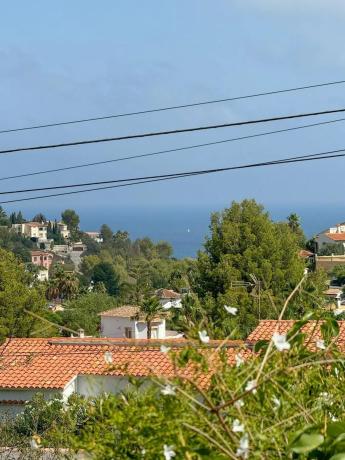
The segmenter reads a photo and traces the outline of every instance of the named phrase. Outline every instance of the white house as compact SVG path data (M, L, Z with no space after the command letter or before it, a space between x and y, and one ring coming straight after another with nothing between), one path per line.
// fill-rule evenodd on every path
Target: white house
M103 241L103 240L102 236L100 232L92 231L85 231L87 232L83 232L87 235L93 240L98 243L102 243Z
M176 352L187 344L186 339L158 341L146 340L131 340L104 338L10 338L0 346L1 365L0 370L0 416L13 415L22 411L27 401L31 399L38 392L43 394L47 400L57 396L66 401L71 394L75 393L87 396L96 396L102 392L117 393L130 387L130 378L147 379L151 377L169 379L186 377L191 378L195 375L195 367L189 366L177 369L169 354L161 352L160 348L162 342ZM220 341L209 342L208 347L217 348L221 345L226 349L230 362L234 363L238 347L244 344L238 341L229 341L225 344ZM210 375L198 375L200 384L207 384Z
M343 246L345 251L345 223L341 223L333 227L331 227L322 232L317 235L315 239L317 243L317 251L318 253L324 244L337 243L341 243Z
M163 289L158 289L155 293L163 307L168 310L172 307L175 308L181 308L182 306L182 295L172 290L161 288Z
M102 337L143 339L147 339L147 324L142 314L140 316L140 307L137 306L126 305L100 313L101 319L101 333ZM151 330L151 339L162 339L166 338L166 321L164 315L158 315L152 323Z
M47 224L43 223L31 222L24 222L26 223L16 224L12 224L12 229L17 233L23 236L30 238L38 239L43 240L47 240Z

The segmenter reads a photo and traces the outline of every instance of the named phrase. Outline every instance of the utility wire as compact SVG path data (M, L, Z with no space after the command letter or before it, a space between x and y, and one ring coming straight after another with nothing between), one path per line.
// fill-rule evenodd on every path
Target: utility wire
M90 144L109 142L135 139L168 135L209 130L229 127L249 125L277 121L324 115L345 112L345 108L336 109L314 112L310 112L298 114L293 114L282 116L258 119L227 123L194 127L162 131L149 132L129 135L116 137L85 140L54 144L26 147L21 147L12 149L0 150L0 154L5 154L26 151L49 149Z
M187 146L183 147L164 150L143 154L131 155L109 160L85 163L77 165L45 170L36 171L29 173L25 173L16 175L1 177L0 181L26 177L57 172L82 168L118 162L135 159L149 157L169 153L215 145L218 145L231 142L248 139L297 130L318 126L330 124L342 121L345 121L345 117L333 120L304 125L283 129L265 132L217 141Z
M119 179L115 179L104 181L89 182L43 187L24 189L20 189L4 191L0 191L0 195L23 193L52 190L73 188L118 183L131 182L144 181L154 179L161 179L173 177L174 178L181 176L183 177L191 175L209 174L210 173L221 172L241 168L237 166L235 167L230 167L210 169L203 170L189 171L167 174L163 174L147 176ZM288 160L293 160L330 155L336 153L343 152L344 148L330 151L288 158L281 160L274 160L273 163L279 163ZM253 165L260 165L267 164L267 162L263 163L257 163ZM268 162L272 164L272 161Z
M341 149L332 151L295 157L291 157L283 159L258 163L254 163L222 168L203 170L172 174L168 175L150 176L155 178L145 180L135 181L132 179L127 179L127 181L134 181L124 184L112 185L68 192L56 193L58 194L43 195L4 201L0 202L2 204L26 201L61 196L83 193L92 191L109 189L132 186L144 183L149 183L156 182L201 175L222 172L233 170L237 170L268 166L317 160L344 157L345 153L335 153L331 155L329 153L338 152L345 152L345 149ZM112 182L118 182L123 181L126 179L120 179ZM9 192L1 192L5 194Z
M247 95L217 99L171 106L142 110L141 111L127 112L104 116L95 117L80 119L66 121L54 123L39 124L26 127L14 128L0 130L0 134L7 133L30 130L52 127L89 122L124 117L167 111L194 107L214 104L232 101L252 98L270 95L285 93L310 89L335 85L344 84L345 80L338 81L334 81L284 89L257 93Z

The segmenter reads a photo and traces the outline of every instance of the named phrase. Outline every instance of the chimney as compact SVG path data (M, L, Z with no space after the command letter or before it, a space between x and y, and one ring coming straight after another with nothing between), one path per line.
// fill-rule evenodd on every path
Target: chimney
M78 337L83 338L85 337L85 333L84 329L80 329L82 328L78 329Z

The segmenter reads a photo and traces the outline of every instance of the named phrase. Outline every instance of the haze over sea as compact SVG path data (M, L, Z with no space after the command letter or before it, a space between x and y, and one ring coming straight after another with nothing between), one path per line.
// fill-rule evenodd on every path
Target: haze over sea
M174 249L174 256L178 258L190 256L194 257L202 246L209 229L210 213L223 209L223 207L209 206L202 207L182 206L156 207L149 205L145 207L115 207L110 213L109 208L99 207L95 209L76 209L81 219L81 229L86 230L97 230L104 223L108 224L114 231L121 230L128 230L132 239L147 236L155 240L165 240L171 243ZM345 220L345 205L338 204L332 205L321 204L317 206L299 204L279 206L275 204L265 206L274 220L284 220L291 212L295 212L300 216L303 228L308 238L330 226Z

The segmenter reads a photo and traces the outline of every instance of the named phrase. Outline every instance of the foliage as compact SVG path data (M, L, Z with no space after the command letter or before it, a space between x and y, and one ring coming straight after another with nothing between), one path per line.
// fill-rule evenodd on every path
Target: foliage
M91 279L95 285L102 283L106 287L107 291L110 295L115 295L119 294L120 284L119 277L111 263L105 262L101 262L94 266L92 271L92 275Z
M345 284L345 265L338 265L334 267L331 272L332 280L332 285L344 286Z
M28 337L35 327L37 320L26 311L37 313L41 312L45 304L44 297L42 290L34 281L34 276L28 271L26 271L24 266L13 254L0 248L0 341L5 337L15 336L16 337Z
M57 315L61 318L58 323L76 331L80 329L84 329L86 335L98 336L100 331L100 320L99 313L116 307L114 298L105 293L99 292L89 292L78 297L77 299L69 301L65 304L65 310Z
M78 293L79 287L79 280L74 272L68 272L60 265L56 265L54 270L51 274L50 279L46 288L46 296L48 300L54 300L58 299L69 300L76 297Z
M145 321L147 325L147 338L151 340L152 332L152 323L156 317L163 313L164 309L157 297L153 296L153 297L148 298L143 301L140 306L140 312L137 317L143 316Z
M159 388L165 387L166 382L153 381L153 387L141 388L115 396L103 396L91 405L87 411L87 421L80 433L71 437L71 445L78 449L85 449L93 458L102 460L140 458L150 459L163 458L164 444L172 447L176 459L200 460L205 459L286 459L299 458L337 460L344 457L331 457L345 452L345 424L342 420L345 408L343 393L345 369L343 356L334 344L334 338L339 332L338 323L331 318L325 321L321 328L326 349L312 349L304 344L305 336L300 329L312 316L308 315L294 325L286 338L290 350L280 351L270 342L261 343L261 353L235 366L226 359L225 350L219 352L217 367L214 360L215 353L198 350L194 347L187 347L178 353L169 353L178 369L194 363L196 375L192 380L175 380L170 382L170 391L168 395L158 392ZM209 375L208 387L201 385L200 375Z
M344 247L342 243L323 243L318 249L318 255L323 256L340 255L344 255Z
M233 202L230 208L212 215L210 229L212 234L207 239L205 245L205 251L199 252L193 288L201 298L214 325L220 335L228 335L236 325L242 336L247 334L255 325L258 318L268 318L276 313L272 310L272 298L278 305L286 295L301 277L305 266L303 261L298 257L299 247L299 238L286 223L273 223L261 205L252 200L245 200L240 203ZM236 305L241 313L237 320L222 321L224 314L223 304Z
M70 209L67 209L61 213L61 217L63 222L67 225L68 229L71 231L72 235L76 235L77 231L78 233L79 227L80 219L78 215L74 210Z
M23 237L17 234L9 229L1 227L0 230L0 248L7 249L5 250L11 251L24 262L31 262L31 257L30 250L35 248L34 243L29 239Z

